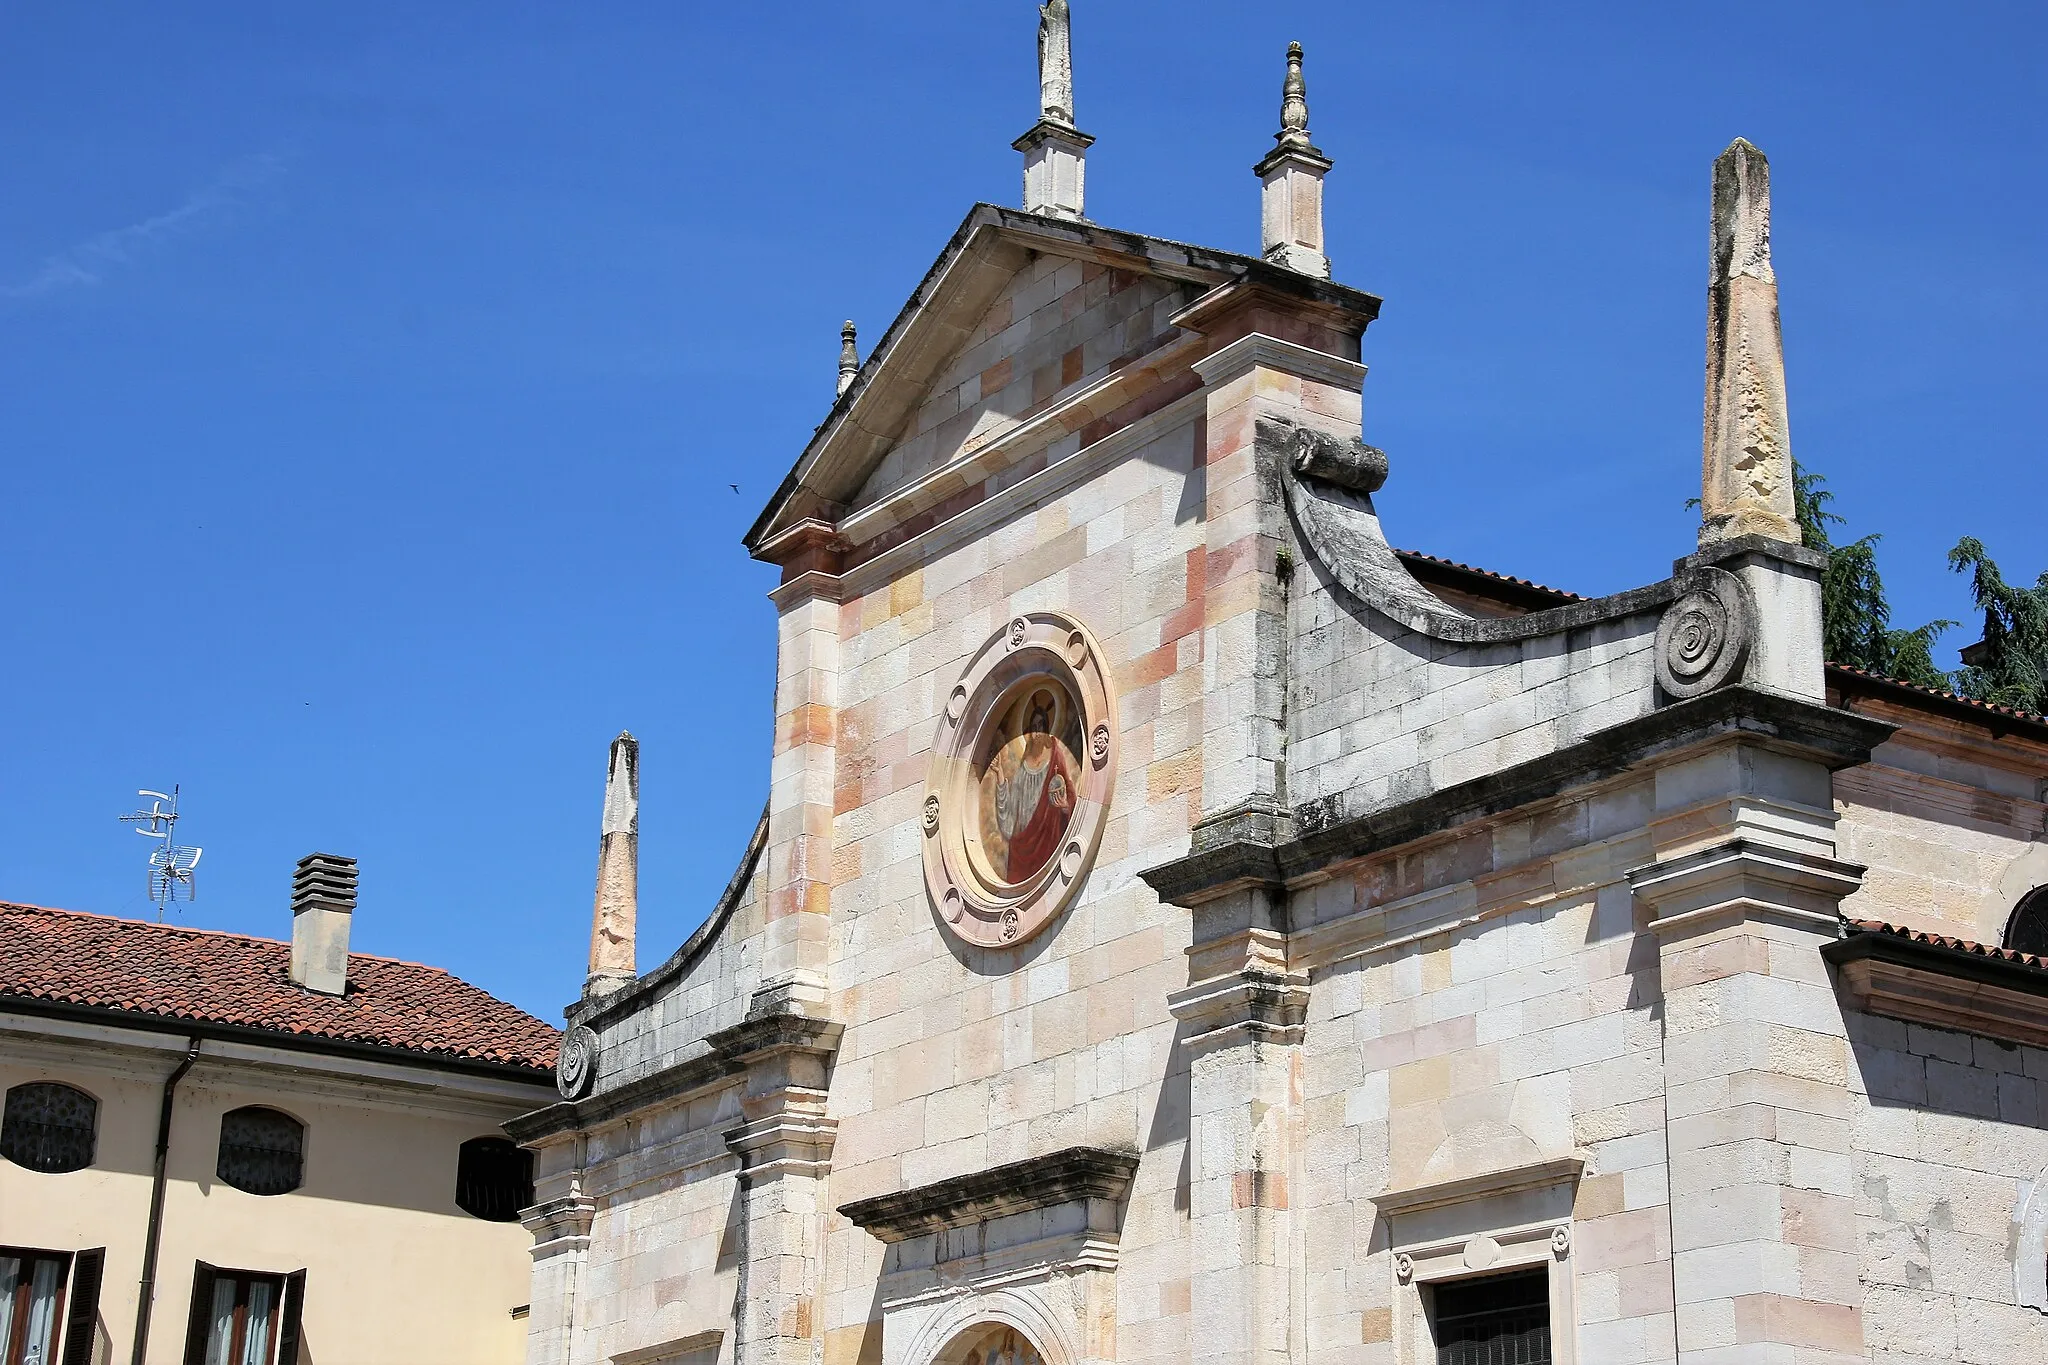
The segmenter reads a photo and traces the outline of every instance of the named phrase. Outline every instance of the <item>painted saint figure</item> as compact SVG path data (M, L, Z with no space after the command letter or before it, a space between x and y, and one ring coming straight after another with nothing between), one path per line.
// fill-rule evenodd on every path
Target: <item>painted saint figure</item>
M1072 702L1049 687L1040 687L1021 697L998 727L991 755L981 776L981 842L991 870L1000 880L1013 884L1028 880L1056 856L1076 805L1078 722Z

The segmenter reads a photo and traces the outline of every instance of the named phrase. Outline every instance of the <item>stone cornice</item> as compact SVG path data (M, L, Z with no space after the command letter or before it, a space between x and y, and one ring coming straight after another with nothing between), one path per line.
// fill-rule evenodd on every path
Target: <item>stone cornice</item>
M576 1195L543 1202L520 1211L520 1222L533 1236L532 1256L536 1260L564 1252L580 1252L588 1249L597 1206L594 1199Z
M1309 978L1304 974L1247 970L1193 984L1168 996L1169 1012L1189 1030L1183 1044L1206 1046L1238 1036L1279 1044L1299 1043L1304 1035L1309 997Z
M558 1103L509 1121L503 1127L515 1142L529 1145L568 1133L581 1132L610 1123L644 1109L671 1102L705 1088L739 1079L761 1058L791 1051L830 1055L843 1028L837 1022L776 1013L748 1021L710 1036L706 1041L710 1049L613 1089L592 1095L580 1101Z
M1399 1190L1390 1190L1372 1199L1382 1217L1399 1216L1483 1198L1578 1181L1585 1165L1584 1158L1575 1154L1533 1164Z
M1737 685L1679 702L1615 726L1555 752L1412 800L1350 818L1314 820L1298 809L1294 820L1301 833L1285 842L1262 843L1250 830L1141 873L1163 901L1189 907L1251 885L1277 889L1318 876L1337 864L1383 852L1460 825L1520 808L1681 752L1719 743L1747 743L1817 761L1832 770L1867 762L1871 751L1895 730L1892 725L1782 694Z
M1728 917L1766 917L1834 933L1840 901L1860 888L1864 867L1814 853L1738 838L1628 871L1627 875L1637 899L1652 910L1651 931L1660 935L1689 932Z
M1888 933L1861 931L1823 946L1821 954L1833 966L1853 1007L1868 1013L2035 1047L2048 1047L2048 969Z
M1360 390L1368 369L1363 363L1256 332L1231 342L1206 357L1193 362L1192 367L1207 387L1223 385L1256 367L1269 369L1355 391Z
M1075 1147L896 1193L847 1204L838 1210L845 1218L887 1243L1080 1200L1123 1201L1139 1163L1138 1152L1089 1147Z

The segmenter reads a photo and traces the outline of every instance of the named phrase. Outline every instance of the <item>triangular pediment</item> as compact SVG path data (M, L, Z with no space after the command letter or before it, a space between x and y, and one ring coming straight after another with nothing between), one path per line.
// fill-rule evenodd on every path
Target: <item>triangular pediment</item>
M1177 330L1172 321L1198 299L1236 282L1292 276L1257 259L980 204L967 217L825 420L746 538L754 550L800 523L837 523L848 514L906 499L928 501L942 493L949 473L978 453L1009 444L1008 434L1072 397L1113 383L1117 367L1172 342ZM1338 286L1293 275L1286 287L1316 296L1312 306L1374 312L1379 300Z

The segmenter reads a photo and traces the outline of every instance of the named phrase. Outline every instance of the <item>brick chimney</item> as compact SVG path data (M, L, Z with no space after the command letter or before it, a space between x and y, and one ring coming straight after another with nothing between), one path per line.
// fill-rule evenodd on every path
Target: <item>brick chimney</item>
M294 874L292 896L293 925L290 973L293 982L314 992L339 996L346 992L351 922L357 899L357 861L352 858L316 853L299 860Z

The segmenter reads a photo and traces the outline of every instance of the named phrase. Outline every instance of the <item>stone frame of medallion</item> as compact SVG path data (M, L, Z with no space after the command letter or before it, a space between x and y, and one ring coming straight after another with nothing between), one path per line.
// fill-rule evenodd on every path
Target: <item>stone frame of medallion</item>
M933 909L947 932L976 948L1001 949L1021 946L1059 918L1085 881L1100 845L1114 788L1119 752L1113 692L1101 648L1084 624L1060 611L1036 611L1015 616L979 648L948 695L934 739L923 807L923 866ZM1084 752L1074 756L1080 767L1074 809L1063 832L1061 850L1028 878L1014 884L997 881L978 851L979 778L977 760L987 729L1036 679L1055 681L1079 711Z
M1427 1365L1438 1358L1425 1295L1426 1287L1541 1267L1548 1271L1552 1365L1575 1365L1577 1316L1573 1269L1574 1236L1573 1209L1583 1160L1570 1157L1490 1174L1385 1194L1376 1202L1388 1232L1393 1290L1395 1358L1404 1365Z

